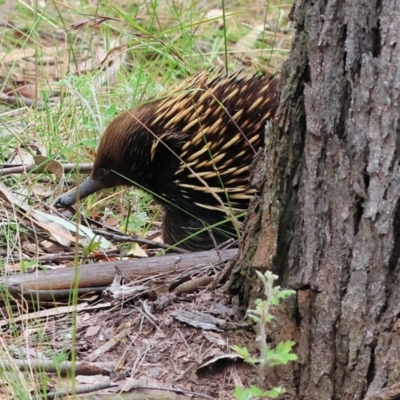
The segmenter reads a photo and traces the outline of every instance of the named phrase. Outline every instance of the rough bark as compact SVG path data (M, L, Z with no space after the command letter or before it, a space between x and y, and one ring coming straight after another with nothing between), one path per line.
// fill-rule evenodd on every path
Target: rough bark
M265 159L261 165L265 182L261 199L253 205L233 287L239 290L242 301L247 302L254 294L254 276L252 269L273 269L281 278L281 285L297 290L297 298L288 303L272 336L274 340L295 339L297 344L298 363L282 370L280 378L293 399L370 399L400 381L400 166L399 102L400 92L400 4L399 0L298 0L291 13L297 27L291 53L282 73L281 101L276 122L269 135Z

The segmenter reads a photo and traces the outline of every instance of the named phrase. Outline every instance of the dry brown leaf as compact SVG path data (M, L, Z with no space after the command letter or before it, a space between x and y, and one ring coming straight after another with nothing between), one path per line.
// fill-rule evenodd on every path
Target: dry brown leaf
M209 360L200 366L198 367L197 371L200 371L201 369L211 367L218 362L225 361L235 361L239 359L242 359L242 357L235 353L236 354L223 354L219 356L213 358Z
M55 160L48 159L43 156L35 156L34 159L35 164L44 166L47 171L51 173L55 174L58 179L58 183L56 187L52 192L53 198L57 198L61 195L63 191L64 181L64 169L61 163Z
M42 228L47 231L61 244L66 247L70 247L72 243L76 241L74 237L70 234L69 230L58 224L54 222L50 221L45 223L40 221L36 220L36 224ZM36 214L35 219L37 219L37 215Z
M9 94L24 96L24 97L32 99L36 98L38 94L38 90L35 84L31 83L32 84L25 84L9 90L5 90L4 93Z
M203 331L202 334L209 342L218 346L219 347L226 347L227 344L225 339L219 333L208 331Z
M41 264L41 268L42 268L46 270L53 270L67 268L65 267L69 266L71 265L61 264L57 265L53 264Z
M24 48L22 49L19 48L11 50L7 50L7 52L0 52L0 62L5 63L11 63L20 59L26 58L29 57L34 56L36 52L36 50L32 48Z
M37 54L37 50L33 48L16 48L18 49L9 50L5 52L0 52L0 62L5 63L12 63L17 60L24 59L35 56ZM54 63L54 55L58 60L59 56L57 55L61 54L63 49L60 46L46 47L41 46L40 51L43 53L51 56L50 60Z
M84 337L89 337L97 335L100 331L101 330L101 326L99 325L95 325L93 326L89 326L85 333Z
M134 248L128 252L128 255L132 255L140 257L148 257L147 253L137 244L135 244Z
M54 193L54 189L47 183L42 183L36 182L30 187L31 193L35 196L39 196L42 198L47 198L53 195Z
M108 227L112 227L117 226L122 218L118 218L118 217L114 215L109 215L104 222L104 225Z
M61 179L64 173L63 165L59 162L48 158L43 156L34 156L34 161L36 165L40 165L44 167L46 171L55 174L58 179Z
M45 240L44 239L41 243L41 245L48 253L57 254L65 250L66 249L62 246L57 245L49 241Z
M40 212L37 210L35 210L25 202L24 197L13 194L4 184L0 183L0 197L7 201L10 204L19 208L25 211L26 215L32 222L46 230L51 233L56 240L61 244L68 247L71 245L71 242L76 242L75 238L71 236L69 230L65 228L62 225L47 219L46 218L46 213ZM53 217L49 215L50 218L54 218Z
M256 49L256 44L257 40L260 35L265 29L264 24L260 24L253 27L251 31L240 39L232 47L233 52L235 53L237 58L242 59L243 57L248 58L251 60L255 60L254 51L255 47Z
M34 156L28 151L20 147L19 151L15 151L11 159L8 160L9 163L19 165L30 165L34 163Z
M8 273L12 273L21 272L23 269L20 263L16 263L10 264L6 263L8 264L3 264L5 265L1 268L4 268L4 272Z
M217 29L223 29L224 25L223 16L223 11L224 10L215 8L210 10L206 13L205 18L207 20L215 20L216 28Z

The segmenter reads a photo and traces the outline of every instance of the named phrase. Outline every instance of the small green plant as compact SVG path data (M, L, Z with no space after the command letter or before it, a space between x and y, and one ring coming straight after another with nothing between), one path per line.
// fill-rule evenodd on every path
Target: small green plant
M270 271L266 271L264 275L257 271L256 272L263 285L264 289L265 300L258 298L255 302L255 309L246 310L248 315L257 325L259 334L256 339L259 345L260 355L258 358L251 357L250 353L246 347L232 346L232 349L248 363L258 368L260 385L261 387L266 375L266 369L274 366L285 365L290 361L298 360L296 354L292 353L292 349L295 344L293 341L280 342L274 349L267 345L267 324L273 320L272 307L278 305L282 299L296 292L292 290L282 290L280 286L274 286L274 282L278 277ZM255 398L276 398L285 392L284 387L278 387L268 390L264 390L257 386L252 385L247 388L236 387L234 395L237 400L247 400Z

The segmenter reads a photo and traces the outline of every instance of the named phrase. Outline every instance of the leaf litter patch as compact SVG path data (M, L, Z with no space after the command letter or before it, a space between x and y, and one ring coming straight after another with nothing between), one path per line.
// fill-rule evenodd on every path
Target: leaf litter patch
M2 342L13 355L5 363L4 368L25 370L28 360L31 370L41 370L49 379L48 394L68 394L71 388L68 379L62 378L71 374L76 374L78 393L92 392L104 395L122 393L162 394L168 398L192 398L231 399L234 387L239 384L247 384L256 378L253 370L243 363L230 349L231 344L240 343L251 348L256 336L251 328L242 322L220 282L217 288L213 288L213 282L186 293L168 290L180 288L176 283L204 276L217 277L236 252L232 250L228 258L221 250L221 257L225 259L225 263L220 262L197 265L147 279L143 277L132 280L120 274L116 274L113 283L101 293L89 292L79 297L77 306L60 303L56 304L28 301L26 297L15 297L13 302L8 298L16 315L14 319L10 314L0 325L7 340ZM76 353L76 364L71 363L72 343L70 339L76 331L75 349ZM33 312L29 310L39 305L43 310ZM137 286L138 290L127 290L124 286L131 288ZM11 335L17 330L19 335Z

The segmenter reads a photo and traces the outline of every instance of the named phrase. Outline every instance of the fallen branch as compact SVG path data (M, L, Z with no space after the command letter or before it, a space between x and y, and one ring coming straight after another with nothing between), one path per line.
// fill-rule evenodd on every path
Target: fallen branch
M217 251L213 250L203 252L177 255L169 255L158 257L117 261L83 265L71 268L43 271L37 271L33 273L3 277L0 282L3 287L2 299L9 294L32 298L39 301L41 293L51 296L53 300L58 298L61 292L64 296L73 288L84 290L90 289L95 291L110 285L113 281L117 269L128 279L135 279L182 272L197 265L214 265L226 262L234 258L238 252L237 248Z

